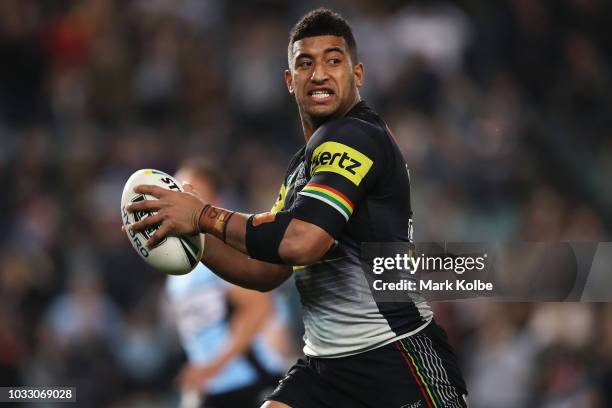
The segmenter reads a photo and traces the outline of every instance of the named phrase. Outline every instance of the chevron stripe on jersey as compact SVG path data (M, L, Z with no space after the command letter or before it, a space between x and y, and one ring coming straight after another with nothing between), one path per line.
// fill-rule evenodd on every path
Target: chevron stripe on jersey
M317 199L324 202L340 212L343 217L348 221L353 212L354 206L352 202L343 194L337 190L331 187L319 184L309 183L302 190L299 194Z

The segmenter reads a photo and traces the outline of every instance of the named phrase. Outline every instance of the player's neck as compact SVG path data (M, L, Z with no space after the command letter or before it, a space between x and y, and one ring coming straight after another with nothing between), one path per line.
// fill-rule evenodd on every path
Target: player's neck
M318 127L310 121L302 116L301 125L302 123L303 132L306 144L309 140Z
M343 117L349 112L353 109L353 107L361 101L359 94L357 94L354 102L346 109L341 114L319 120L308 115L304 114L300 112L301 123L302 125L305 141L307 144L309 140L314 133L321 125L330 120L339 117Z

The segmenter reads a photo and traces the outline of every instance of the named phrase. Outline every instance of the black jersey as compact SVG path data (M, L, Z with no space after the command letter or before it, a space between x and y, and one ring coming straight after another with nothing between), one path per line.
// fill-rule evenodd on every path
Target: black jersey
M373 298L361 266L361 244L365 242L411 242L412 226L410 199L410 182L407 167L399 149L385 123L365 102L360 102L344 117L328 121L317 129L308 142L292 159L278 197L272 211L292 210L296 218L320 226L336 239L338 244L320 261L310 265L294 267L294 277L302 301L305 332L305 354L320 357L338 357L357 353L384 345L417 332L430 322L433 315L427 303L419 297L408 303L377 303Z

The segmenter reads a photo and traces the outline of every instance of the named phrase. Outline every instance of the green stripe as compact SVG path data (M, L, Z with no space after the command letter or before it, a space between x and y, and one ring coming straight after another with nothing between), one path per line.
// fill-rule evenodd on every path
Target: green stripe
M418 352L414 351L414 354L411 354L409 350L409 344L404 342L405 339L401 339L400 342L404 347L406 351L418 367L419 373L428 392L430 396L435 397L434 405L438 406L442 406L442 400L440 396L436 387L432 386L432 382L430 377L426 375L427 373L423 365Z
M337 205L345 212L347 216L350 216L351 214L350 210L341 202L333 197L329 195L319 191L313 190L307 189L309 188L304 188L303 191L305 191L311 194L314 194L324 198L328 199L333 202Z
M419 369L419 367L416 362L415 359L410 352L405 342L401 338L399 341L415 369L417 374L420 379L422 384L426 391L429 399L434 406L434 408L438 407L437 401L433 398L432 393L423 375Z

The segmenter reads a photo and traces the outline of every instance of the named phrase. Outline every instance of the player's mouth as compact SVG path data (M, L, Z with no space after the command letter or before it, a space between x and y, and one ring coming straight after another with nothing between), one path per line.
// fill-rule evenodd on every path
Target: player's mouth
M322 89L320 89L312 90L308 92L308 96L311 101L315 103L324 103L328 102L332 99L335 94L333 90L326 88Z

